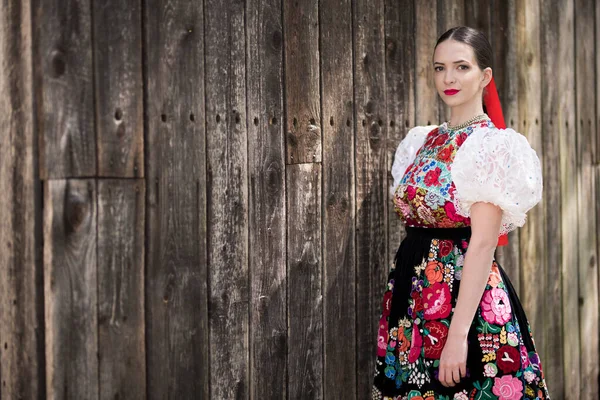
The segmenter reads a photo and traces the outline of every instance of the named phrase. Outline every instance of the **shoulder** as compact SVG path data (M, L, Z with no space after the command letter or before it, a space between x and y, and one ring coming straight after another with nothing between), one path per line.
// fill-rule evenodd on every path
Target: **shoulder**
M424 126L415 126L409 129L405 137L399 142L397 147L397 151L401 151L406 149L418 151L418 147L421 147L429 133L440 128L436 125L426 125ZM417 147L417 149L414 148Z
M416 126L411 128L397 146L395 153L391 172L394 179L394 183L389 191L393 192L399 183L408 167L414 160L418 151L423 145L428 134L437 128L437 125L427 125L425 126Z
M478 201L484 201L496 204L504 210L503 224L506 232L524 224L525 220L525 213L541 200L543 186L541 164L536 152L531 146L526 137L520 133L510 128L502 129L494 127L483 127L474 129L457 151L451 167L451 175L456 188L455 199L461 209L461 214L467 214L471 204Z

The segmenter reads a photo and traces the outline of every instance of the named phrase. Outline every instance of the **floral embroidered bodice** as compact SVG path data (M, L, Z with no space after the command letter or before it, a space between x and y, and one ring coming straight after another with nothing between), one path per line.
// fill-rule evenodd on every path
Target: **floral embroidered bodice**
M412 128L398 146L392 170L394 184L391 188L395 210L406 225L421 227L461 227L470 226L470 207L474 202L485 201L498 205L504 210L500 235L525 224L526 212L541 200L542 186L541 165L537 155L523 135L511 129L497 129L487 116L464 128L455 130L449 129L447 122L439 126L419 126Z

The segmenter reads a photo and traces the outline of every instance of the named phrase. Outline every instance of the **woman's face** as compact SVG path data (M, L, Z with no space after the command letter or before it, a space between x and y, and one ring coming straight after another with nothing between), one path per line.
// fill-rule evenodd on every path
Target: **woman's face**
M469 45L450 39L441 43L436 47L433 58L434 78L436 88L438 93L447 105L453 107L477 101L481 102L481 94L483 89L489 82L492 76L491 69L489 67L482 71L477 64L473 50ZM453 95L451 90L456 91Z

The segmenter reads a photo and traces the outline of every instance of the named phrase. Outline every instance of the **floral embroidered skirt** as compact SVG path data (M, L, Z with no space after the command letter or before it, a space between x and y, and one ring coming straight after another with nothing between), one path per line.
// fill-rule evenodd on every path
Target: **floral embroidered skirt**
M537 353L528 321L515 291L504 271L494 258L488 281L468 335L467 375L454 387L444 387L437 378L440 356L444 346L460 286L463 265L471 232L470 228L427 228L407 227L407 235L400 245L395 258L394 265L389 274L380 317L375 370L371 399L415 400L484 399L517 400L522 399L549 399L540 360Z

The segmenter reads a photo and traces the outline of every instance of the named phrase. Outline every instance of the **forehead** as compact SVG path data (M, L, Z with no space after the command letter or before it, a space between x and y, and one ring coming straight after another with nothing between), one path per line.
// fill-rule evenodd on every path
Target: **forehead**
M433 62L441 62L439 63L449 64L455 61L462 59L466 60L472 63L475 63L475 56L473 50L469 45L453 40L446 40L438 45L433 56Z

